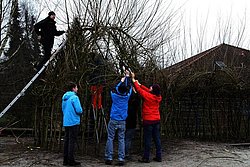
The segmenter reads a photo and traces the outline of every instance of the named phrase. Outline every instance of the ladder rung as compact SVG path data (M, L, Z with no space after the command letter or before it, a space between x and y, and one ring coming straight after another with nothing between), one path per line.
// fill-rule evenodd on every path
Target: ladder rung
M6 113L21 96L25 95L25 92L32 84L45 69L48 65L50 62L51 61L55 58L56 54L63 48L66 43L67 40L65 40L59 47L56 51L57 52L53 53L49 60L45 63L42 67L34 76L28 83L20 92L6 107L0 114L0 118Z

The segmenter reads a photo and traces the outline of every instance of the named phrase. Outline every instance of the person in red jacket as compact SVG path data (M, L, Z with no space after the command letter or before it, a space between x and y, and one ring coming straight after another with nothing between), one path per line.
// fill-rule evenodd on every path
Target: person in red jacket
M131 72L132 81L136 90L141 96L143 100L142 111L143 126L144 138L144 152L142 158L138 160L139 162L148 163L150 162L150 157L151 143L152 137L155 144L156 150L156 155L153 159L154 161L161 162L162 160L161 142L160 137L160 110L159 112L160 103L162 99L160 92L160 87L158 84L154 84L149 88L139 83L138 80L135 80L135 74Z

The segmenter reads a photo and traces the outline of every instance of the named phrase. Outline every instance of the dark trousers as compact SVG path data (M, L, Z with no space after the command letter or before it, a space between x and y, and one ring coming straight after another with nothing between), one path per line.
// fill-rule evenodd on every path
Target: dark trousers
M80 126L77 125L73 126L65 127L65 131L64 144L64 162L70 163L75 161L74 156L75 145L77 141L77 139L79 127Z
M154 124L146 125L142 128L144 128L144 153L143 157L149 160L151 147L151 143L152 137L155 144L156 150L156 156L157 158L161 158L162 151L161 150L160 130L160 123L158 123Z
M44 55L43 59L41 61L37 66L37 70L40 70L46 62L50 59L51 55L51 52L53 45L52 46L50 45L45 44L44 46L43 44Z
M133 129L126 129L125 136L125 157L128 156L129 156L130 148L131 150L132 141L134 137L136 129L135 128Z

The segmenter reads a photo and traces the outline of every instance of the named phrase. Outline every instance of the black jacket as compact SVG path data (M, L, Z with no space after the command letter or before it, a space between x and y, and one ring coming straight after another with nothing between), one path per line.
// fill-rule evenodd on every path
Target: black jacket
M56 26L56 22L52 19L49 17L48 17L43 20L39 22L34 25L34 29L37 34L41 36L41 40L40 42L44 45L50 46L52 49L54 42L54 36L58 36L62 35L65 31L57 31Z
M101 85L105 83L105 73L106 69L105 69L106 67L105 62L102 56L97 53L91 53L89 54L90 60L88 64L89 64L89 69L91 69L91 70L88 81L91 85L96 85L101 84Z
M137 116L140 104L140 99L138 93L136 93L132 91L132 93L129 100L128 105L128 116L126 120L126 129L134 129L136 128L137 120Z

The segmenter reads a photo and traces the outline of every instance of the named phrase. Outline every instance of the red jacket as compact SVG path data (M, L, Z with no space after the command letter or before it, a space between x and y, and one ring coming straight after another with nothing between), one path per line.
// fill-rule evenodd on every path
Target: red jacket
M160 120L160 113L159 111L160 103L162 99L161 95L159 96L153 95L155 94L150 93L150 90L146 87L142 85L140 87L137 82L134 82L134 85L138 93L142 96L143 100L142 112L142 116L143 120L148 120L152 121L156 120Z

